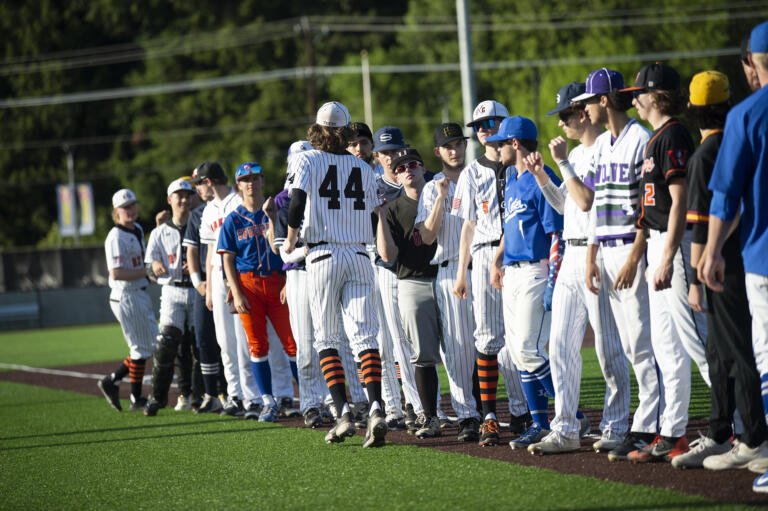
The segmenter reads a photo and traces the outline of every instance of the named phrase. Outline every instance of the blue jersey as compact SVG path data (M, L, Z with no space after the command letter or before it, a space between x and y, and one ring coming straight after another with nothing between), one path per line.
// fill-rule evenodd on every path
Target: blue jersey
M728 114L723 137L709 185L713 193L709 214L727 221L733 220L742 199L741 234L742 255L746 272L768 277L768 260L765 256L768 251L768 86L764 86L732 109Z
M266 272L281 270L283 263L279 255L274 254L269 247L266 233L269 227L269 221L265 213L259 209L255 212L248 211L243 205L239 206L227 216L222 225L217 249L217 253L235 253L235 267L240 272L249 272L253 271Z
M545 199L533 175L527 171L519 176L515 167L509 166L507 170L504 198L505 205L503 209L504 245L503 265L507 265L516 261L530 261L549 258L551 242L550 233L563 230L563 216L556 212ZM550 168L545 166L545 171L556 186L560 185L561 181Z

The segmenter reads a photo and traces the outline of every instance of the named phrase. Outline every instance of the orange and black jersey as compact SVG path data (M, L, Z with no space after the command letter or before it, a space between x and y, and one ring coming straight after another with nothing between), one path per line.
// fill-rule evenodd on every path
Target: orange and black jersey
M672 203L668 185L670 180L676 178L686 178L687 172L687 161L693 151L694 146L693 141L687 129L677 120L672 118L655 131L646 147L642 171L640 206L636 214L636 224L638 228L667 231L668 219Z
M723 129L710 132L703 140L689 160L688 169L687 223L692 227L692 242L704 245L707 243L710 205L713 193L708 187L713 171L715 162L723 137ZM722 254L726 263L726 272L730 274L744 272L741 254L740 233L738 226L732 235L727 238L723 247Z

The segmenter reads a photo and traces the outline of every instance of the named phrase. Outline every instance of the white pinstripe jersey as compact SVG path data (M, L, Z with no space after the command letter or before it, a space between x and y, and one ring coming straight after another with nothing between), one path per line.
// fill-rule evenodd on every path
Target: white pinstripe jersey
M373 208L379 204L375 175L370 166L353 155L349 154L339 155L315 150L311 150L296 155L294 159L296 174L293 187L305 191L307 195L301 237L306 243L365 244L372 243L374 238L371 219Z
M139 224L134 223L135 231L131 231L121 226L115 226L109 232L105 241L105 253L108 270L119 268L131 270L143 269L145 248L143 230ZM131 281L121 280L115 280L110 276L108 280L110 289L117 290L140 288L149 285L146 277Z
M454 196L451 213L465 220L476 221L475 231L471 247L473 253L478 246L491 242L500 240L502 234L501 215L498 196L499 184L501 190L505 190L503 181L497 185L497 179L505 180L505 171L498 177L494 168L497 164L489 160L484 156L482 156L464 168L459 177Z
M240 196L232 189L230 193L221 200L215 198L207 203L202 215L200 230L200 243L213 244L214 254L217 247L222 224L225 218L241 204L242 200ZM211 258L213 268L220 269L222 265L221 260L221 256L215 258L212 253Z
M157 278L158 284L163 285L173 282L189 281L189 276L183 274L183 265L186 261L186 250L182 248L182 235L185 225L178 227L169 222L165 222L153 230L150 234L147 244L147 250L145 258L145 262L150 264L156 260L162 262L168 272L168 275Z
M454 182L450 180L448 193L442 205L443 209L443 215L436 242L438 247L430 264L440 264L445 261L458 260L459 248L463 219L450 213L457 186ZM415 224L423 223L434 209L438 194L436 182L446 176L441 172L434 176L433 180L425 184L420 197Z

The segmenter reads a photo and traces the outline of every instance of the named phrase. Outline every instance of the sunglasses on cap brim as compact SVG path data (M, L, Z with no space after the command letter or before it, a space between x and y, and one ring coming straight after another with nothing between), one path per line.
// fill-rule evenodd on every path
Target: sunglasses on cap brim
M489 129L495 127L499 125L501 121L495 118L491 118L489 119L485 119L474 122L472 126L475 132L479 131L479 129Z
M239 175L236 179L237 181L241 181L246 178L253 176L257 176L262 177L261 168L259 167L255 167Z
M410 169L414 169L422 165L422 162L415 160L399 165L395 168L395 173L398 174L403 173Z

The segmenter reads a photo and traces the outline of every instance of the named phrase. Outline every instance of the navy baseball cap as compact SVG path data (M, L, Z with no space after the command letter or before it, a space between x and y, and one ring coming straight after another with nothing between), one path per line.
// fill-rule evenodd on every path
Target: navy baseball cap
M585 89L585 93L572 98L572 102L583 101L593 97L597 95L606 94L624 89L624 83L623 76L618 71L601 68L590 73L586 80Z
M546 113L547 116L551 116L571 107L571 105L573 98L585 93L586 87L585 82L573 82L563 87L558 91L556 99L557 104L556 108Z
M766 21L753 28L750 36L749 51L752 53L768 53L768 21Z
M376 131L373 138L374 144L373 152L378 152L388 150L392 150L401 149L406 147L403 134L399 128L391 126L384 126Z
M501 141L514 139L523 140L537 140L538 134L537 129L532 120L518 115L505 118L499 127L497 134L486 138L486 141Z
M669 66L656 62L656 63L643 66L638 73L635 80L635 86L621 89L622 92L637 91L648 89L671 91L680 89L680 77L677 71Z
M244 177L255 174L262 175L262 168L258 163L254 162L247 162L240 165L237 169L235 175L235 180L238 181Z

